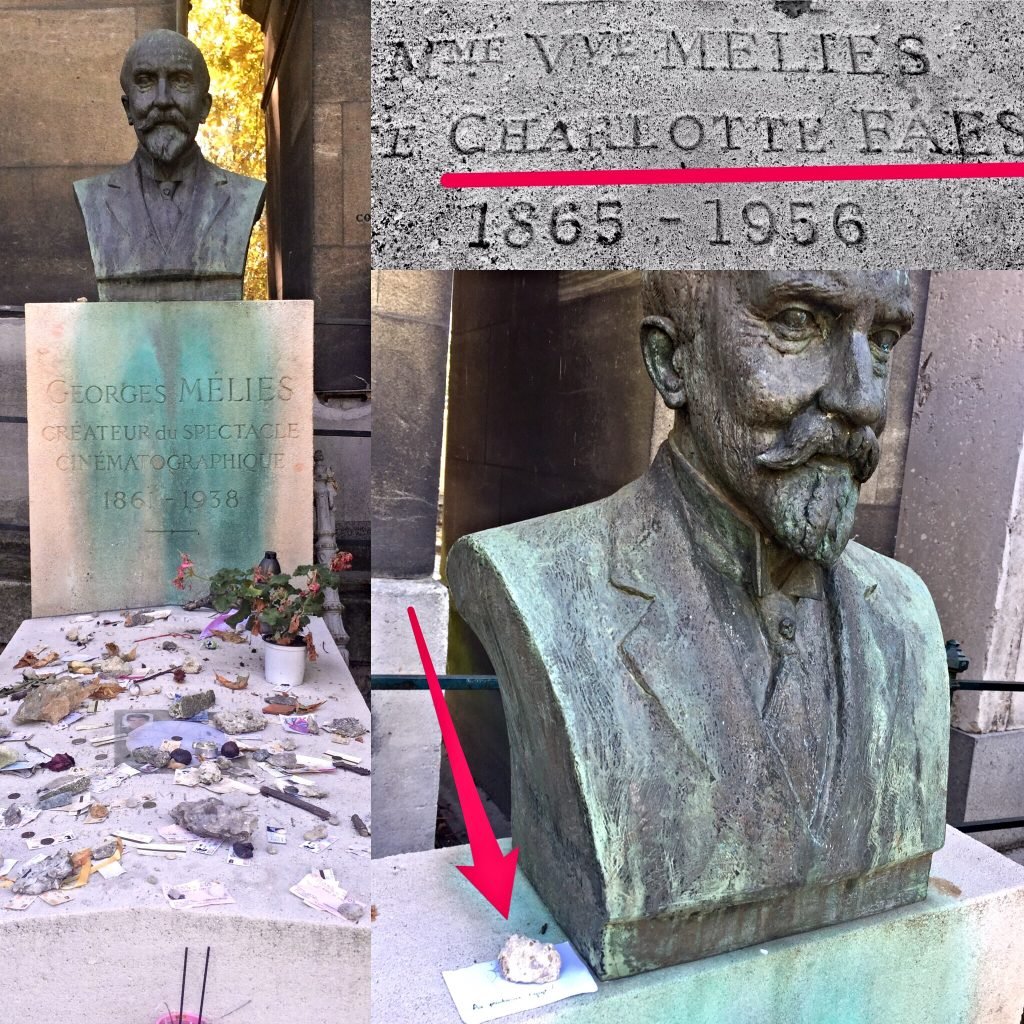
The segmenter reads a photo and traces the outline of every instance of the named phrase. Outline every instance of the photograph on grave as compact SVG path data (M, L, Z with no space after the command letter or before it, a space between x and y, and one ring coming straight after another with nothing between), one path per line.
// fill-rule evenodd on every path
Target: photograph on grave
M9 790L0 809L0 906L0 941L21 982L3 1003L10 1019L94 1024L98 1014L132 1021L301 1020L306 1024L369 1020L370 947L369 484L369 5L341 0L75 0L60 7L30 1L0 5L0 50L7 68L0 91L13 115L0 152L0 469L0 590L11 595L0 618L0 704L0 764ZM34 965L41 947L54 962L77 963L82 947L97 951L74 975L75 998ZM301 991L253 967L268 951L303 970ZM58 93L67 101L56 132L48 105Z
M1020 159L1024 149L1024 109L1014 0L884 0L753 0L608 2L545 0L415 3L381 0L374 4L373 59L374 266L382 268L565 269L709 267L860 267L1000 268L1018 265L1024 229Z
M1024 861L1016 831L996 828L970 839L946 828L966 821L946 799L966 783L950 757L978 696L959 693L951 731L948 637L979 653L993 644L992 611L1019 588L1013 529L1020 477L1023 281L1019 272L833 271L374 271L375 385L388 397L416 354L416 401L385 402L374 448L374 537L405 536L375 559L374 619L389 642L374 640L377 829L374 839L375 951L413 971L415 985L377 985L375 1020L443 1002L430 1019L457 1021L452 973L495 957L513 931L554 944L568 939L599 980L616 982L560 1005L558 1014L582 1021L647 1006L650 1021L675 1020L668 1007L695 1006L696 1020L719 1021L707 992L745 991L753 1019L815 1020L835 991L756 965L763 954L868 959L849 977L851 1020L871 1022L893 1007L899 1020L1013 1021L1004 1008L1024 1006L1024 946L1005 937L1024 904ZM453 867L475 863L473 823L460 815L459 766L441 751L428 693L397 693L424 673L403 613L416 608L462 748L503 854L519 851L507 922ZM949 484L951 468L973 481L991 473L1000 518L982 532ZM412 946L405 921L428 927L441 904L465 922L465 932L435 955ZM927 932L912 981L877 958L911 920ZM1010 772L976 781L970 784L1002 797L988 812L1008 819L1024 812ZM955 895L976 893L990 955L961 957L961 935L978 924ZM955 573L945 537L958 530L973 536L974 573ZM971 457L989 436L987 402L999 411L1000 455ZM1024 634L1016 600L997 613L999 636ZM416 822L422 805L438 812L434 836ZM966 387L978 395L974 408L961 408ZM938 452L963 453L943 467ZM994 572L998 585L974 592ZM410 876L424 895L408 897Z

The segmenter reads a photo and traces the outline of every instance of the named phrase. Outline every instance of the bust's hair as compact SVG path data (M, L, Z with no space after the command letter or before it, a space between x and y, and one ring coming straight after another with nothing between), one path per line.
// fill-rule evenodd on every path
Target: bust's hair
M127 93L135 60L140 51L149 46L156 44L174 45L189 56L198 81L203 92L209 92L210 82L209 70L202 52L193 42L183 35L168 29L158 29L149 32L137 39L128 49L121 69L120 80L122 91Z
M644 271L642 277L641 307L642 317L657 316L673 320L684 338L692 338L704 303L709 299L714 271L694 270L672 270L668 271Z

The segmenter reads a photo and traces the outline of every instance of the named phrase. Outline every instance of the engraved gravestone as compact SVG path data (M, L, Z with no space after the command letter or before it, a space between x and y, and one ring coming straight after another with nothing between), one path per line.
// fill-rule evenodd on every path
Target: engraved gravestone
M43 615L181 601L170 583L183 550L204 570L255 565L266 548L275 548L286 567L312 561L312 302L34 304L27 307L27 370L33 615Z
M1024 77L1018 43L1018 4L972 0L795 3L748 0L688 3L677 0L595 0L412 4L385 0L373 6L373 262L380 267L572 268L773 265L781 258L791 266L1002 266L1019 264L1024 218L1019 162L1024 154ZM519 179L475 188L473 174L538 172L727 171L820 168L839 180L736 181L625 185L608 178L546 187ZM927 173L983 173L981 179L857 181L860 164L871 174L923 164Z

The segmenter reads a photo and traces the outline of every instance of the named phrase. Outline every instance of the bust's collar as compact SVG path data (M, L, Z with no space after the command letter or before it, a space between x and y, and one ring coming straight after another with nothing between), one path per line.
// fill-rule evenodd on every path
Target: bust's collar
M823 569L816 563L796 556L770 539L756 520L693 464L670 437L665 443L674 479L683 502L683 514L688 518L691 534L710 564L724 576L744 585L754 595L762 598L776 590L793 597L823 598Z
M147 150L140 144L137 148L134 160L142 176L157 181L172 180L178 182L192 181L195 177L202 156L199 146L193 142L183 161L178 165L174 174L169 176L161 169L157 165Z

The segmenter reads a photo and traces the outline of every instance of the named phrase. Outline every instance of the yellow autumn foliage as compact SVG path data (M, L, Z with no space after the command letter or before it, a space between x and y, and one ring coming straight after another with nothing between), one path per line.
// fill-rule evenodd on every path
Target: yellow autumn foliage
M210 70L213 107L207 123L201 128L198 140L207 158L217 165L244 175L265 179L266 163L265 123L262 109L264 40L259 24L240 11L238 0L192 0L189 18L189 36L203 52ZM265 214L252 234L245 280L245 297L250 300L267 298L267 235Z

